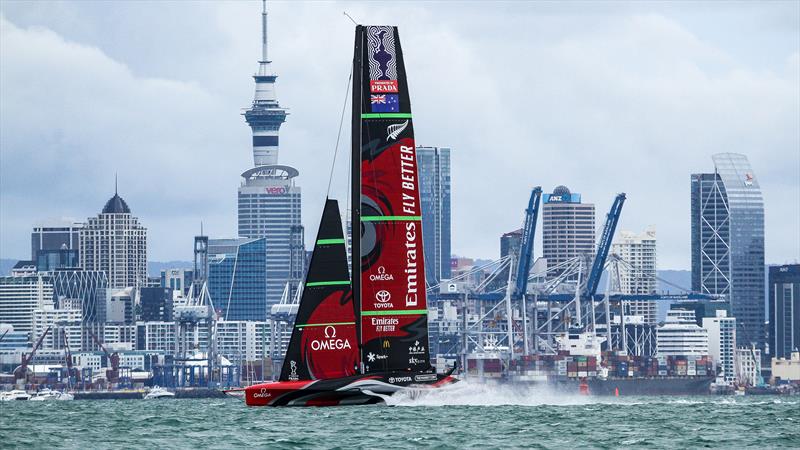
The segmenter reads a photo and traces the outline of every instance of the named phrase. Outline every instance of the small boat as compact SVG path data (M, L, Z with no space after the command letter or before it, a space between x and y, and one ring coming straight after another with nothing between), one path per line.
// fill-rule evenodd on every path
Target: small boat
M29 399L32 401L43 401L56 400L60 392L51 390L46 388L39 391L33 396Z
M143 399L154 399L171 398L175 398L175 393L169 391L165 389L158 386L154 386Z
M349 271L340 210L336 200L326 199L290 340L278 381L253 385L245 389L245 404L252 406L328 406L384 403L386 398L398 392L416 392L438 388L457 381L452 375L456 367L439 374L430 362L428 322L419 184L409 91L397 27L357 25L353 67L351 203L358 206L352 208L352 278Z
M31 396L23 390L10 390L12 391L5 392L1 398L0 396L0 401L8 401L25 400L29 400Z
M58 401L74 400L74 396L70 393L62 392L46 388L41 390L29 399L32 401L49 401L53 400Z

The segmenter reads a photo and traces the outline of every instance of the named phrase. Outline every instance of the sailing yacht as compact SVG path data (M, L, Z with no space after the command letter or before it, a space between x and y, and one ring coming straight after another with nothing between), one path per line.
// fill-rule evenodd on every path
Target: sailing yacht
M352 112L352 185L353 223L358 224L352 240L353 268L350 277L340 212L337 200L326 200L292 334L278 382L253 385L245 389L246 404L254 406L322 406L382 403L386 396L403 390L436 388L458 381L451 375L455 368L439 375L431 365L428 346L427 306L417 163L407 79L397 28L392 26L358 26L356 30L353 73Z

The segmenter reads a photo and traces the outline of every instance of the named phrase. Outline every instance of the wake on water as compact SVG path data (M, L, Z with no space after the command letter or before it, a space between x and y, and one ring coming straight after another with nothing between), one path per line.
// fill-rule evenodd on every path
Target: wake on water
M466 381L461 382L434 389L409 389L398 392L391 396L372 394L383 398L387 406L403 407L430 406L564 406L600 404L615 404L628 406L650 404L697 404L712 403L722 405L729 404L734 405L738 403L736 399L708 397L680 398L658 397L637 397L633 398L588 396L575 393L561 391L549 386L537 385L491 384ZM772 399L761 402L746 401L746 404L781 403L781 399ZM782 400L787 404L793 401Z
M391 396L381 396L389 406L500 406L508 405L519 406L559 405L578 405L598 403L602 402L600 398L561 392L545 386L530 386L506 384L490 384L465 381L434 389L410 389L398 392Z

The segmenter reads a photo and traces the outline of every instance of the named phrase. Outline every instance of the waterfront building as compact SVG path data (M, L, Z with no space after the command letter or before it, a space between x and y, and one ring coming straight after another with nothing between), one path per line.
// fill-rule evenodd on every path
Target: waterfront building
M428 147L418 146L416 150L422 219L424 252L426 272L426 280L429 286L437 284L443 279L449 279L451 275L450 259L451 255L451 187L450 164L450 148L440 147Z
M171 321L173 318L173 292L177 292L182 293L182 290L175 291L171 288L167 287L149 287L139 289L139 297L140 313L137 320L146 322L153 321Z
M138 326L131 324L106 324L103 328L103 332L102 334L104 346L110 351L127 351L134 350L137 340L137 336Z
M792 352L800 348L800 264L792 264L788 265L774 266L769 268L768 296L769 322L769 349L771 356L781 358L788 358Z
M32 275L22 276L8 276L0 277L0 323L12 325L15 332L24 333L32 333L34 324L34 310L53 307L53 287L51 278L44 274L37 273Z
M168 269L161 270L160 277L160 287L181 291L184 295L188 295L189 290L194 280L194 272L192 269L178 268Z
M565 186L557 186L552 193L543 195L542 218L542 234L543 256L547 261L548 269L563 263L568 260L580 256L587 256L590 263L595 251L595 204L581 203L581 194L573 193ZM561 270L548 272L548 277L554 277L560 274Z
M81 267L90 271L104 271L112 288L136 287L145 285L147 278L147 230L131 212L126 202L116 193L109 199L98 217L89 218L87 223L80 231L80 255Z
M164 321L158 322L154 321L152 322L138 322L136 325L136 350L156 351L160 351L166 354L173 354L176 347L176 327L175 322L170 321L168 322Z
M680 309L670 309L664 323L656 328L656 356L705 356L709 355L708 333L705 329L697 325L695 316L692 311Z
M277 78L271 68L271 62L267 56L266 9L262 13L262 53L255 79L255 95L251 107L244 112L245 118L252 131L252 146L254 166L241 174L243 179L238 190L238 233L240 237L264 239L267 263L267 302L271 304L278 303L288 282L292 296L303 276L305 265L304 232L301 221L301 188L294 182L299 173L294 167L278 164L279 130L286 118L287 112L278 102L275 90L275 82Z
M80 329L81 321L81 311L78 309L57 309L51 305L47 305L33 311L33 330L31 341L34 342L49 328L51 329L42 341L42 348L51 349L59 349L64 348L63 340L65 337L70 339L69 345L71 349L80 349L81 343L81 337L72 333L65 333L58 331L63 327L72 327Z
M791 352L788 358L779 358L773 357L771 361L772 376L776 381L787 382L796 382L800 381L800 352L795 350Z
M620 289L622 294L652 294L656 292L656 271L657 263L656 240L656 232L654 227L650 227L641 233L622 230L618 233L612 245L612 251L629 264L619 264ZM657 303L650 301L626 301L626 314L641 316L645 325L655 325L657 321Z
M257 335L256 322L252 321L223 321L217 321L216 328L216 347L217 353L232 361L250 362L258 360L256 349L259 340L269 340L268 335ZM264 345L262 341L260 346L263 348Z
M735 351L736 351L736 318L728 316L727 310L721 309L716 311L716 317L702 317L702 327L708 332L708 345L709 355L718 371L721 370L725 383L732 383L736 381Z
M757 386L763 384L763 380L761 376L761 365L762 357L761 352L754 344L749 347L736 348L736 358L737 379L739 384L749 386Z
M713 154L714 173L691 174L691 213L692 289L701 293L725 295L730 301L733 316L737 318L737 338L739 346L748 346L753 343L763 350L766 339L764 331L764 203L759 184L745 155L730 153Z
M268 283L268 269L266 239L238 238L240 239L208 239L208 291L216 308L221 311L223 320L243 320L262 321L266 320L269 302L267 289Z

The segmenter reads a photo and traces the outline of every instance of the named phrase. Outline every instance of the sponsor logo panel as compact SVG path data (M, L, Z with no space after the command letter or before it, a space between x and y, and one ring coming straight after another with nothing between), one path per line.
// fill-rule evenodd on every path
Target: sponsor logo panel
M412 377L408 376L400 376L396 377L390 377L388 380L390 384L409 382L413 381L412 380Z
M399 92L397 80L370 80L370 93L397 93Z
M435 381L437 378L436 374L424 374L420 375L416 375L413 380L420 382L431 381Z

